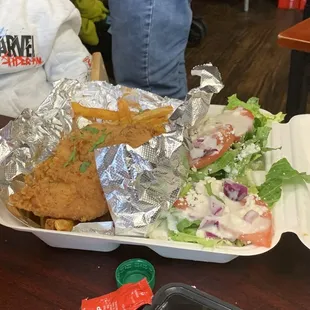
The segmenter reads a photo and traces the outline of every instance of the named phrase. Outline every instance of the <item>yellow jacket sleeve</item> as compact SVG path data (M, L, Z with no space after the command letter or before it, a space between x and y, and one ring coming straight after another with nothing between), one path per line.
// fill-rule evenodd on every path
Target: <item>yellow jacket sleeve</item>
M82 17L82 24L81 29L79 35L82 42L93 46L97 45L99 42L99 38L97 34L95 25L93 21Z
M108 11L100 0L73 0L74 4L78 8L80 12L82 17L85 18L93 20L95 22L102 20L106 18L109 11Z
M83 42L90 45L96 45L100 42L97 34L95 24L93 23L106 19L107 15L109 11L108 11L100 0L72 0L74 4L80 12L82 19L82 26L80 32L80 37Z

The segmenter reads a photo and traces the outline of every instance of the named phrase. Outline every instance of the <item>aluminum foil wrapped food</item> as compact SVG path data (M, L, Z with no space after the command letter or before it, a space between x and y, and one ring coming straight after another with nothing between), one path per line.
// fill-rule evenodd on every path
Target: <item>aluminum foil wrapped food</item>
M189 170L187 155L187 129L203 118L207 113L213 93L219 92L223 87L220 74L216 68L210 64L194 68L192 73L201 76L201 82L200 87L193 89L189 92L185 102L178 107L170 118L171 122L166 134L154 138L135 150L127 145L119 145L97 150L96 155L97 168L102 187L106 197L117 235L146 236L149 228L161 210L167 210L177 200L179 192L186 180Z
M210 64L194 68L192 73L201 77L201 85L189 92L185 102L173 99L165 98L137 89L129 89L120 85L114 86L105 82L91 82L81 83L76 81L64 80L56 82L51 93L36 111L27 109L16 119L0 130L0 176L1 180L0 197L5 204L9 195L22 185L22 181L17 177L31 172L36 165L49 157L59 142L61 135L71 131L72 121L71 101L77 101L88 107L99 107L117 111L117 99L124 95L139 103L142 109L152 109L165 106L172 106L174 111L166 128L167 133L152 139L147 143L138 148L134 149L125 144L101 149L96 151L96 162L101 184L106 196L110 211L115 227L115 235L145 236L148 226L153 223L160 209L167 208L174 202L186 178L188 171L186 152L187 128L192 126L207 113L212 94L220 91L223 86L218 70ZM81 225L81 232L86 232L88 226L90 231L98 231L98 224L95 228L90 225ZM80 126L86 125L85 119L79 119ZM78 232L80 227L76 226L73 231Z

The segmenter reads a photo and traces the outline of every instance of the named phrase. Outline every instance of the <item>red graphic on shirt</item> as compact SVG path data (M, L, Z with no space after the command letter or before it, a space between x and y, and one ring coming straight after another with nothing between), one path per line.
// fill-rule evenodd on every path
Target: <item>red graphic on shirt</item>
M34 41L34 37L29 35L23 35L19 36L15 35L14 36L10 35L6 35L0 38L0 65L11 67L27 66L31 66L42 65L43 61L41 57L37 56L35 52Z
M13 56L4 55L2 56L1 57L1 63L2 65L6 65L9 67L27 66L40 65L43 63L42 58L40 57L35 57Z
M89 69L91 66L91 58L88 56L84 58L83 61L88 67Z

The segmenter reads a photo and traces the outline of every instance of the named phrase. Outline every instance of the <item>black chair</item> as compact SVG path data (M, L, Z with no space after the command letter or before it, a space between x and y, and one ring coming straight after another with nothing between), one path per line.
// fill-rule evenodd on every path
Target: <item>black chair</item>
M192 22L189 36L187 48L188 46L189 48L199 46L202 41L206 35L207 33L207 27L202 18L194 16Z

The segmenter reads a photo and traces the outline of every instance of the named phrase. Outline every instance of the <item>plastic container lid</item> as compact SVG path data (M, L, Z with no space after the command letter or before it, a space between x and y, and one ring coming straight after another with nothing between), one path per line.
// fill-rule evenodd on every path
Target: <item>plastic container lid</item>
M135 283L145 278L146 278L152 290L155 285L155 270L152 264L147 261L143 259L131 259L126 261L125 261L118 266L115 273L115 276L118 288L125 284L130 283Z
M172 283L160 288L154 296L152 301L152 305L148 305L143 308L143 310L209 310L242 310L237 307L227 303L213 296L203 292L190 286L185 284L176 283Z

